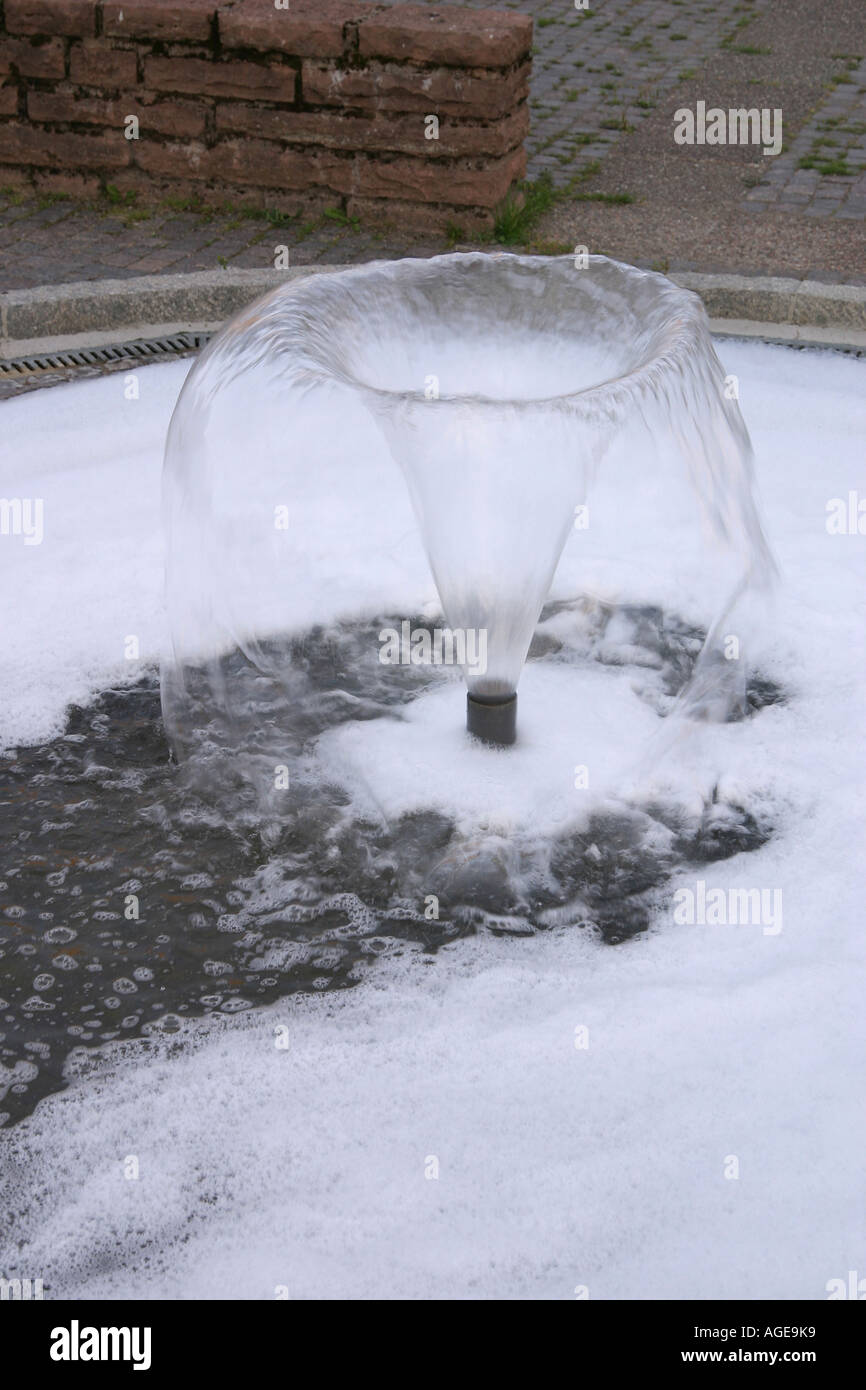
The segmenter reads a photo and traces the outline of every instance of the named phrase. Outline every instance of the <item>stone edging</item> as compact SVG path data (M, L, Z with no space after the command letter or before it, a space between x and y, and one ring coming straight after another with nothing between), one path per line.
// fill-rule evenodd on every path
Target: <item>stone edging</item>
M211 331L256 298L285 281L347 268L343 266L305 266L284 270L223 270L52 285L0 294L0 357L9 358L65 348L100 346L179 331ZM737 336L753 336L784 342L849 349L866 349L866 287L783 278L676 272L669 278L701 295L715 332Z
M678 284L700 294L714 329L731 335L771 337L775 340L850 348L866 348L866 287L858 285L830 284L804 279L697 273L672 273L670 278Z

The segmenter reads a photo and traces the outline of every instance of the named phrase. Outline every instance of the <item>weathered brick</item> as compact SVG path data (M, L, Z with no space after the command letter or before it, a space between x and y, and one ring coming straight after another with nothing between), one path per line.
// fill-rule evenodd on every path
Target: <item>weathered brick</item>
M16 114L18 109L18 87L14 84L5 84L0 87L0 115L7 116Z
M111 124L109 113L113 103L99 98L84 98L78 99L70 93L29 91L27 95L27 113L31 120L57 122L89 121L102 125Z
M349 192L352 180L352 160L337 158L327 152L302 152L280 149L272 143L250 139L246 140L226 140L208 149L198 142L176 143L136 142L135 164L147 173L159 177L174 177L235 183L239 186L278 188L293 193L320 188L332 189L337 193Z
M532 20L529 16L494 10L465 9L447 5L433 8L416 4L397 4L363 20L360 27L359 52L363 56L419 63L435 63L465 67L507 67L528 55L532 40Z
M213 21L220 0L111 0L103 5L103 33L111 37L123 37L169 41L206 41L210 38Z
M218 202L233 194L255 206L328 206L341 198L362 215L411 217L489 226L490 211L526 168L521 144L527 132L530 21L520 16L407 4L386 8L377 0L290 0L290 9L277 9L272 0L68 0L4 0L9 30L18 37L0 36L0 72L14 75L0 90L0 159L7 168L73 191L95 184L94 172L109 173L118 186L148 190L193 188ZM138 59L130 44L145 39L170 46L144 57L144 81L137 84ZM20 96L15 76L47 79L27 93L28 122L18 118ZM345 68L335 61L354 50L358 38L365 65ZM140 120L141 139L124 139L124 119L134 113ZM206 56L216 23L225 55ZM426 139L428 115L439 116L439 139ZM215 99L217 144L205 143ZM302 76L296 71L279 53L302 59ZM310 110L290 109L301 94ZM52 131L32 122L76 127ZM95 37L97 11L102 10L103 30ZM65 77L64 47L69 47L69 77Z
M65 194L70 197L82 199L98 196L101 190L99 176L74 173L43 170L34 172L33 183L38 192Z
M494 119L511 113L528 96L529 64L524 64L504 74L492 70L418 69L408 65L370 64L364 68L342 69L313 60L304 60L302 67L302 90L305 103L354 108L360 110L418 112L441 115L449 114L479 119Z
M0 74L16 70L23 76L45 78L63 78L65 71L65 58L62 40L54 38L43 44L34 44L26 39L11 39L0 40Z
M152 132L164 135L187 138L196 138L204 135L207 123L208 108L200 103L181 101L160 101L151 103L142 99L138 105L130 105L127 109L139 115L141 133L146 135ZM128 102L135 102L134 97L127 97Z
M217 62L180 56L167 58L150 57L145 60L145 86L152 89L191 94L290 103L295 99L295 71L286 65L259 64L237 60Z
M32 120L69 123L94 124L123 131L126 117L132 114L139 118L141 134L152 133L184 137L196 137L204 134L206 123L206 108L194 102L162 101L156 102L137 93L123 94L115 99L77 95L67 90L62 92L29 92L27 100L28 114Z
M140 194L140 201L161 202L169 198L173 203L192 201L205 202L207 190L204 185L174 176L159 178L152 178L139 167L134 164L113 176L112 181L122 195L131 191ZM225 202L226 196L221 190L221 200Z
M32 173L23 167L4 164L0 160L0 187L7 188L13 188L32 187Z
M339 57L345 50L344 28L347 23L376 12L378 5L357 0L291 0L290 9L276 9L272 0L238 0L238 2L220 10L218 20L221 43L228 48L251 48L260 51L279 51L302 57Z
M94 35L96 31L96 0L5 0L5 22L7 31L14 34L43 35L59 35L77 37Z
M337 131L346 124L346 119L334 113L320 113L277 110L245 103L221 103L216 106L215 121L217 133L243 134L265 139L284 141L292 140L327 145L333 143L324 137L324 124L334 122ZM316 131L323 132L322 137L316 138Z
M482 207L492 208L503 199L515 181L525 174L526 162L525 150L518 149L495 161L457 161L447 164L425 159L356 157L352 192L357 197L391 198L420 203L446 203L453 206Z
M72 132L53 132L18 122L8 122L0 126L0 162L59 168L63 170L98 168L113 169L122 167L129 162L129 143L121 135L84 135Z
M348 150L389 151L417 154L429 158L442 158L477 154L505 155L524 139L529 129L529 108L524 103L513 114L493 122L472 124L444 119L440 124L438 141L425 138L425 120L423 115L353 116L334 111L280 111L248 104L219 104L216 113L216 130L242 133L266 139Z
M118 49L97 40L91 41L86 40L71 47L69 59L69 76L72 81L84 85L110 89L135 85L137 78L137 57L133 50Z
M203 180L211 176L205 166L200 169L201 160L206 156L205 147L199 143L165 142L150 141L146 138L134 143L133 161L135 168L154 175L176 180L188 178Z
M314 190L309 193L294 193L279 189L259 188L216 182L211 186L204 182L170 176L151 176L135 166L111 176L112 180L121 193L131 190L139 193L139 202L158 202L184 200L194 200L204 206L215 206L223 209L228 202L235 208L273 208L291 215L299 213L315 214L334 204L336 195L325 190ZM270 259L266 257L265 264L271 264Z

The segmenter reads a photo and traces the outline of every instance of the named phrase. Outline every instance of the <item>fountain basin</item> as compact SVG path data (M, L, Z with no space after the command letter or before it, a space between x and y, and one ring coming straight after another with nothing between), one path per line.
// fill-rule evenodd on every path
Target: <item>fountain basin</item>
M839 850L864 812L861 757L862 536L827 531L827 503L856 487L866 420L862 361L730 342L719 351L742 385L743 408L755 439L770 530L786 576L761 664L790 694L743 723L700 728L703 783L771 811L777 831L758 853L681 866L658 904L651 931L618 950L600 950L593 934L570 925L520 941L485 932L418 956L387 920L368 927L355 902L332 905L330 954L378 941L376 987L320 995L323 980L345 981L311 941L309 921L280 919L274 882L249 884L245 931L215 930L206 984L192 972L204 929L191 920L216 893L188 874L162 903L163 881L146 875L141 923L122 922L129 828L149 827L153 866L196 829L168 823L158 781L131 781L149 746L136 736L122 757L106 755L97 692L150 679L152 705L162 618L158 498L162 440L187 364L142 370L140 402L125 401L118 378L31 395L3 406L2 495L43 497L46 525L41 547L3 537L0 556L6 593L2 728L6 745L26 744L42 764L7 811L4 862L3 932L4 1066L20 1025L50 1053L27 1051L2 1112L29 1100L54 1065L74 1082L4 1138L13 1161L2 1165L7 1222L4 1273L44 1272L54 1297L264 1297L286 1284L295 1297L465 1296L571 1298L578 1281L598 1297L644 1298L648 1266L660 1297L748 1297L825 1298L827 1279L842 1274L861 1183L862 1132L849 1113L860 1075L862 884ZM705 622L702 537L680 510L670 514L662 558L636 489L600 490L588 529L565 546L526 689L523 756L551 729L550 768L570 775L582 756L582 724L551 716L558 641L575 635L574 611L558 605L587 590ZM354 738L374 730L379 752L368 760L398 810L421 798L478 820L480 766L504 780L513 761L471 745L472 777L461 777L461 684L456 680L413 709L431 735L429 761L415 772L412 723L353 719ZM630 710L659 717L629 689L653 676L647 636L621 612L608 625L579 708L614 723L614 744L632 736ZM785 927L772 937L757 925L676 925L672 893L698 879L711 889L782 888ZM147 1049L109 1039L125 1016L146 1017L145 986L124 995L120 1017L103 1002L153 940L151 966L179 1029L162 1045L156 1019ZM24 1016L35 976L61 949L44 937L78 912L78 963L43 994L56 1008ZM343 535L357 561L362 530L372 533L386 613L389 528L380 524L386 488L367 493ZM71 731L78 767L53 759L71 699L88 711ZM179 984L151 919L164 909L183 969ZM728 1199L721 1160L740 1150L749 1176ZM67 892L46 883L37 855L68 859ZM310 585L309 610L325 630L331 594ZM140 1154L144 1182L124 1183L117 1155ZM119 808L99 839L89 819L111 795ZM337 473L322 456L336 498L351 487L352 459ZM812 1241L786 1216L806 1208L820 1212ZM213 1016L191 1040L177 1021L199 1011ZM268 937L260 971L249 968L255 930ZM290 998L306 950L310 992ZM407 611L424 615L424 573ZM425 1182L428 1154L440 1159L440 1182ZM138 660L124 655L125 637L140 637ZM247 997L252 1007L236 1016L222 1006ZM450 727L455 756L449 770L442 749ZM227 921L245 909L222 900ZM275 1003L257 991L274 978ZM213 860L226 863L227 834Z

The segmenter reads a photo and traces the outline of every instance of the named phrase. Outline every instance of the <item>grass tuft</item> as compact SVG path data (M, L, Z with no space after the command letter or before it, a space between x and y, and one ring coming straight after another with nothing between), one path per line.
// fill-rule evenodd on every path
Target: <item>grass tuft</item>
M553 205L557 197L550 173L545 171L537 180L524 182L515 194L509 194L496 210L493 237L500 244L511 245L523 243L539 218Z
M819 156L811 154L802 157L798 162L798 167L804 169L815 169L822 175L832 175L853 177L857 171L849 165L844 158L825 159Z

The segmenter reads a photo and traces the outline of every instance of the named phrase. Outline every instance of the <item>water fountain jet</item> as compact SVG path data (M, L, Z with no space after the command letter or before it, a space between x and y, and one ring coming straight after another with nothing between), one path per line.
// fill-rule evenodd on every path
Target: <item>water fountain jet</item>
M401 474L449 628L486 636L486 669L466 668L468 729L486 743L503 746L515 742L517 686L530 642L563 547L601 461L622 430L637 423L680 458L716 533L739 553L739 587L767 574L771 565L752 498L750 444L736 401L729 399L699 298L661 276L595 256L585 265L566 258L472 254L370 264L287 284L241 314L216 337L190 373L171 423L166 456L166 494L169 535L168 592L174 647L162 671L166 724L181 749L187 732L188 668L208 665L211 703L238 724L219 658L234 649L283 682L288 705L301 696L297 671L270 654L275 639L303 627L311 571L319 577L324 619L339 619L359 606L342 571L351 573L357 546L342 535L343 520L308 508L319 470L318 437L333 417L347 422L341 448L351 452L360 412L376 421ZM292 535L294 554L277 556L261 529L270 508L291 489L301 500ZM359 493L370 486L369 464L356 475Z

